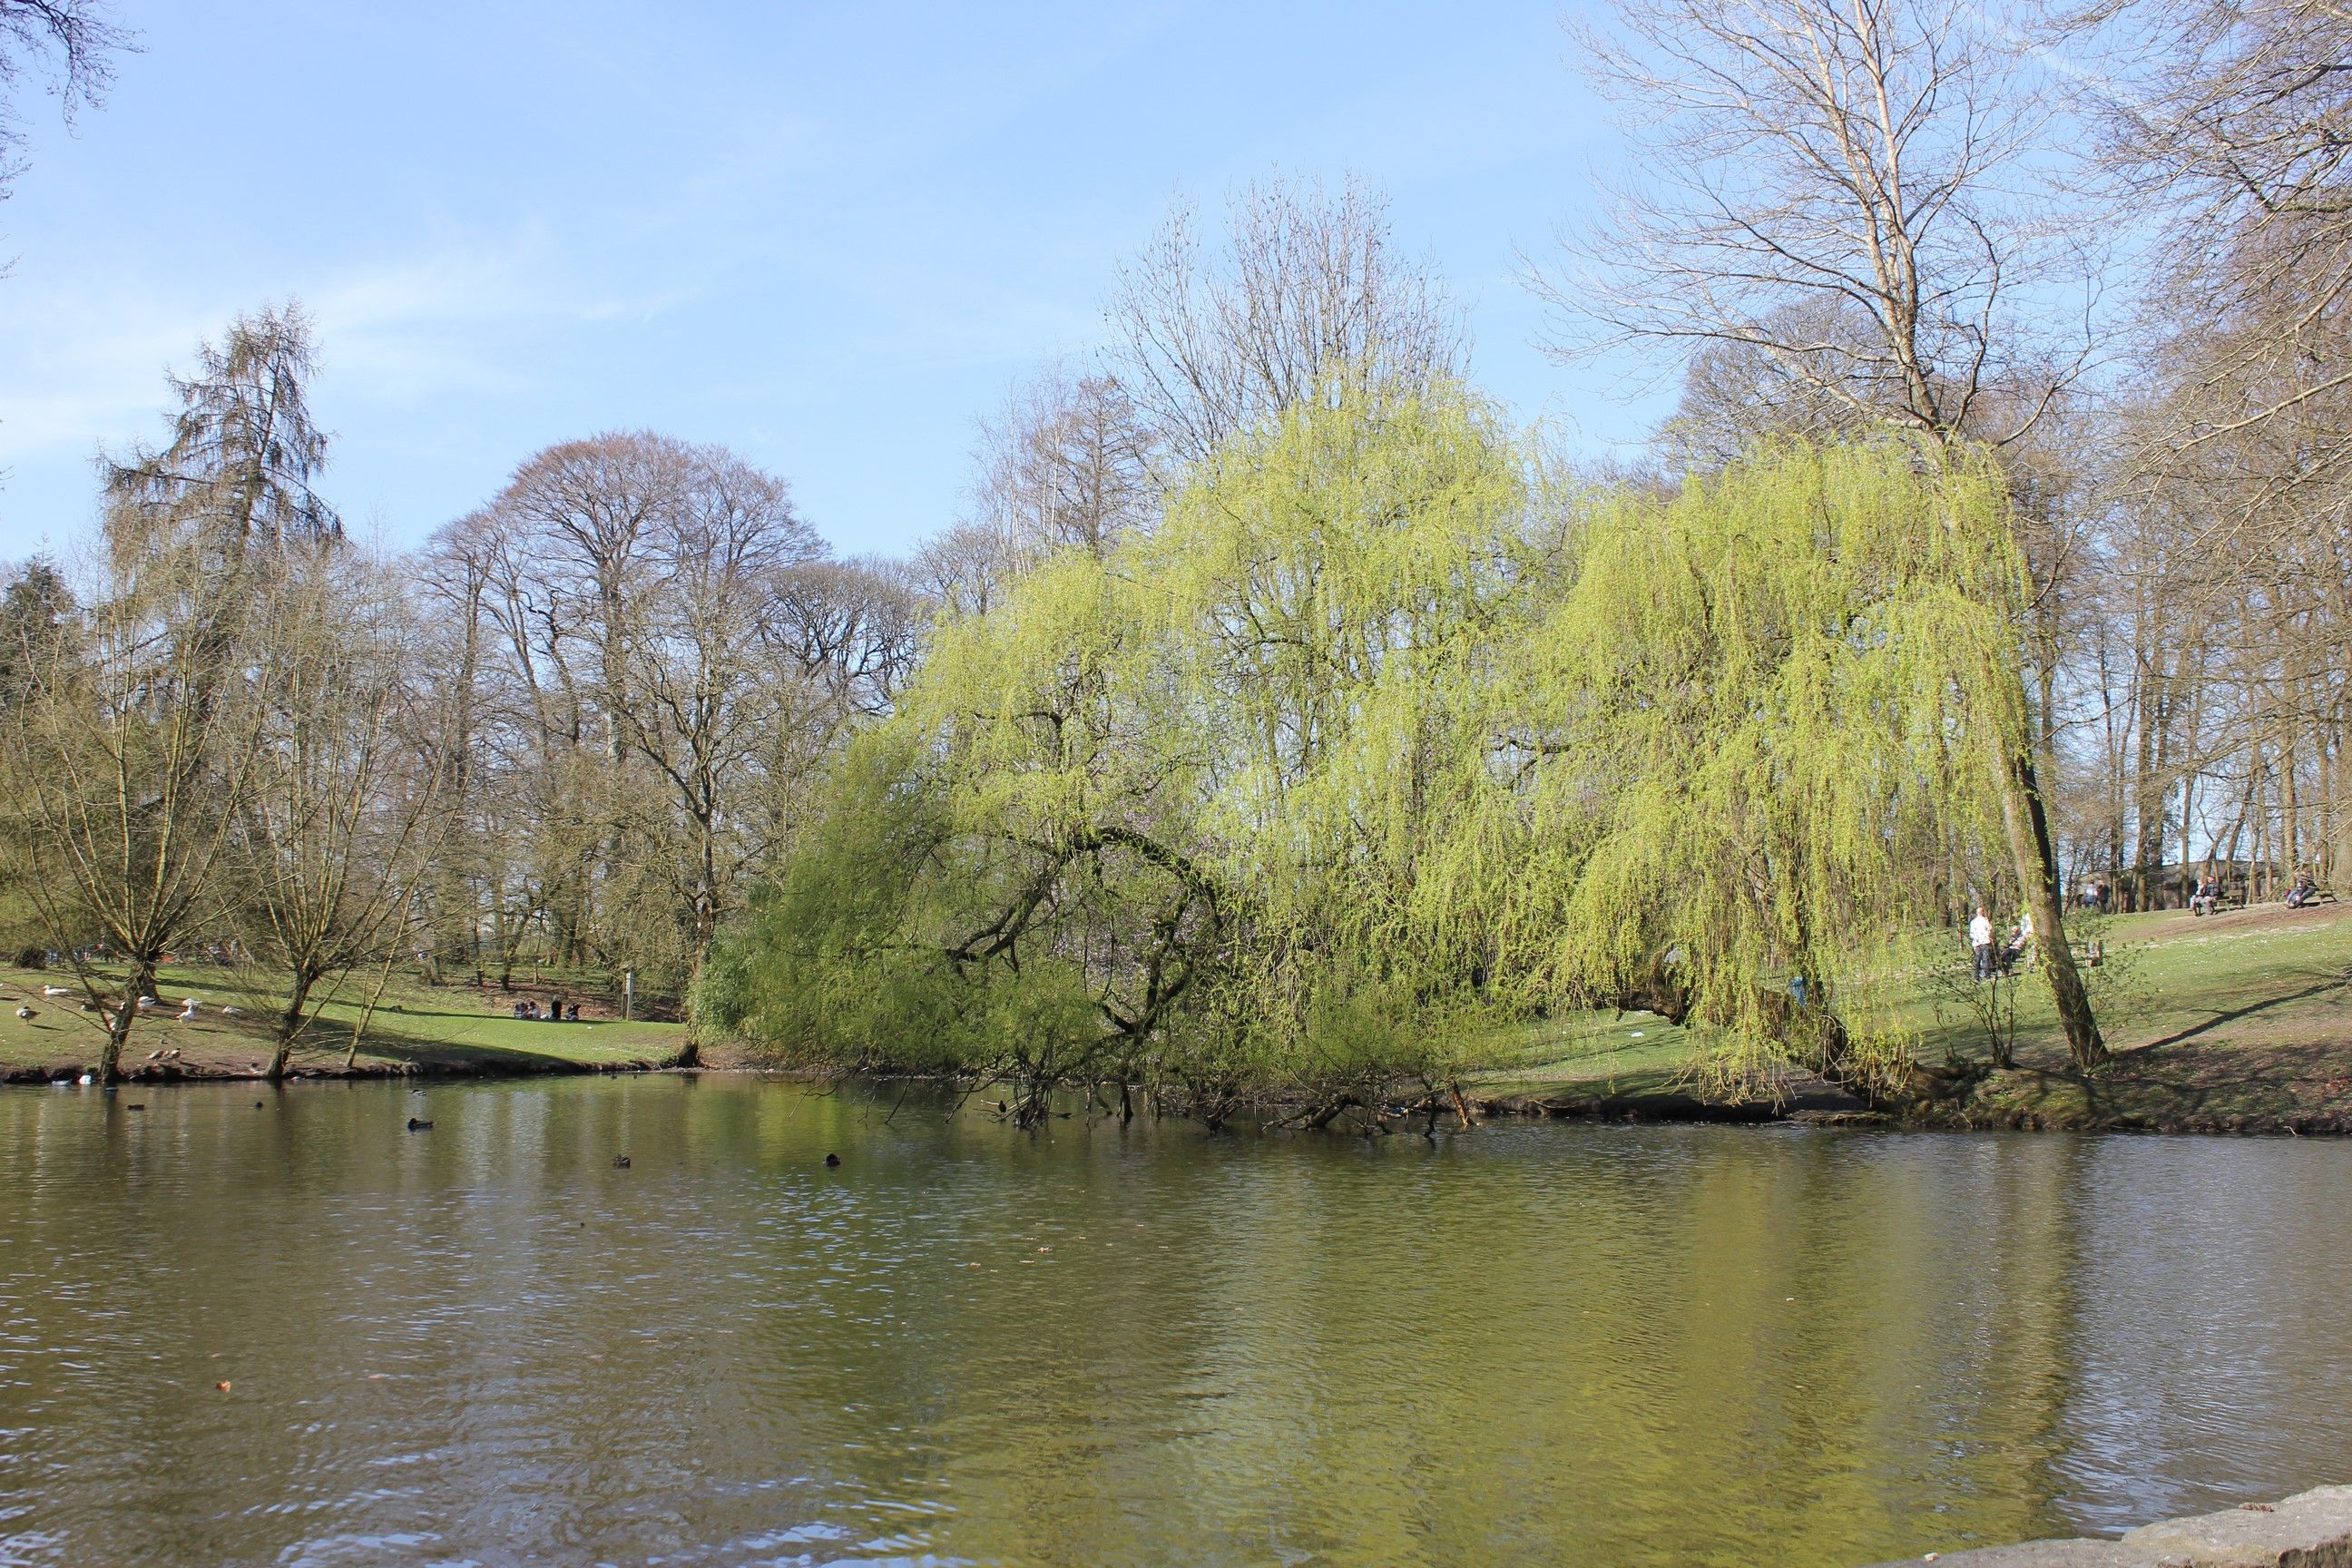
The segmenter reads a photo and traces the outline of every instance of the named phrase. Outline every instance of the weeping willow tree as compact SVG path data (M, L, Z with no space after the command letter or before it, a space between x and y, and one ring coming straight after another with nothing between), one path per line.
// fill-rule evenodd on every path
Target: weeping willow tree
M1471 831L1463 905L1498 911L1496 969L1532 1007L1579 1004L1642 1008L1704 1027L1719 1079L1751 1084L1779 1062L1799 1061L1871 1090L1901 1078L1909 1043L1895 1005L1916 984L1915 931L1941 912L1937 868L2004 843L2006 763L2025 741L2019 659L2021 574L1998 471L1937 447L1889 438L1859 444L1768 450L1664 499L1614 496L1593 506L1578 542L1576 575L1494 695L1494 728L1517 776ZM2053 912L2041 922L2054 968L2064 943Z
M1777 1062L1803 1061L1868 1089L1898 1076L1903 938L1927 911L1928 868L2000 839L2002 773L2017 710L2017 571L1996 474L1902 442L1767 453L1667 496L1587 497L1564 537L1542 539L1528 456L1496 413L1456 384L1407 397L1363 390L1301 404L1218 448L1147 533L1049 560L990 612L946 623L900 709L856 744L830 782L824 825L727 936L698 994L700 1016L809 1061L1010 1080L1030 1119L1055 1086L1098 1083L1219 1121L1253 1094L1292 1098L1320 1118L1415 1087L1436 1095L1496 1025L1573 1007L1640 1007L1701 1026L1720 1079L1753 1085Z
M1452 1071L1456 1015L1475 1003L1471 954L1409 941L1404 930L1422 862L1446 853L1446 800L1475 785L1483 752L1478 677L1517 594L1527 483L1520 447L1496 412L1451 384L1419 398L1361 393L1306 402L1222 447L1170 503L1158 527L1100 556L1072 551L1031 574L997 609L941 626L921 676L889 721L863 738L834 781L825 828L730 936L701 992L705 1017L826 1061L962 1070L1015 1079L1033 1114L1055 1083L1096 1080L1143 1090L1217 1121L1248 1094L1304 1089L1328 1108L1408 1078L1433 1085Z

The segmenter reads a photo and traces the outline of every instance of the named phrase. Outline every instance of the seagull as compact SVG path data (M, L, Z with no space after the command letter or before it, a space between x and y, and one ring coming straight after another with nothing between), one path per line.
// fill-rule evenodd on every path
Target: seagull
M46 997L53 997L70 994L70 988L45 984L42 989L42 994Z
M219 1009L221 1014L227 1016L243 1016L243 1010L234 1005L225 1005Z
M176 1016L176 1021L186 1022L194 1021L197 1016L196 1002L192 998L187 1000L182 1012Z

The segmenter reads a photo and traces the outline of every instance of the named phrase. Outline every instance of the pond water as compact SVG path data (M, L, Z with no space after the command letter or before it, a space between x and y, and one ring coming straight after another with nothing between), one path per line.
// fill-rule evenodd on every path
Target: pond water
M0 1563L907 1563L1851 1564L1982 1541L2094 1530L2352 1478L2352 1144L1505 1123L1437 1140L1257 1137L1064 1120L1038 1137L898 1096L712 1075L439 1086L322 1085L0 1092Z

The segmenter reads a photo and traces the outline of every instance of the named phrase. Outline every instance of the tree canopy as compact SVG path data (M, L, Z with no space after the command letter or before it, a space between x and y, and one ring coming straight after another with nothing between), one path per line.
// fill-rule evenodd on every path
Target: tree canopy
M1447 1082L1482 1031L1570 1006L1643 1006L1707 1026L1719 1074L1744 1081L1792 1058L1866 1082L1897 1058L1901 1034L1877 999L1897 933L1948 889L1932 868L1999 841L1999 761L2016 710L2020 578L1997 471L1938 444L1901 440L1770 449L1674 490L1562 490L1498 412L1455 382L1385 395L1361 382L1340 396L1304 400L1238 435L1190 471L1155 530L1051 556L992 608L946 622L896 711L856 743L814 831L713 963L703 1015L816 1062L1013 1076L1033 1094L1072 1080L1139 1083L1214 1119L1244 1089L1360 1097Z

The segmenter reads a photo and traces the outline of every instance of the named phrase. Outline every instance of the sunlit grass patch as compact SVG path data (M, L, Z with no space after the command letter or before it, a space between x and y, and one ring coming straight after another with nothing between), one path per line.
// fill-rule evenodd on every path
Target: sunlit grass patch
M599 1019L558 1023L512 1017L509 996L464 986L431 986L412 975L395 975L367 1018L354 1065L366 1071L407 1067L523 1070L574 1065L605 1067L662 1062L676 1058L687 1037L681 1024ZM156 1053L179 1052L176 1060L193 1068L223 1072L257 1071L268 1060L280 998L255 988L244 975L215 964L173 964L158 972L157 1004L132 1029L125 1067L136 1068ZM96 1016L78 1010L84 994L69 973L0 968L0 1067L47 1067L94 1061L103 1037ZM319 1006L296 1047L293 1068L340 1068L367 1007L366 987L351 985ZM197 1002L194 1018L180 1017L188 998ZM34 1012L30 1020L13 1016L20 1005ZM43 994L50 986L68 993L53 998Z

